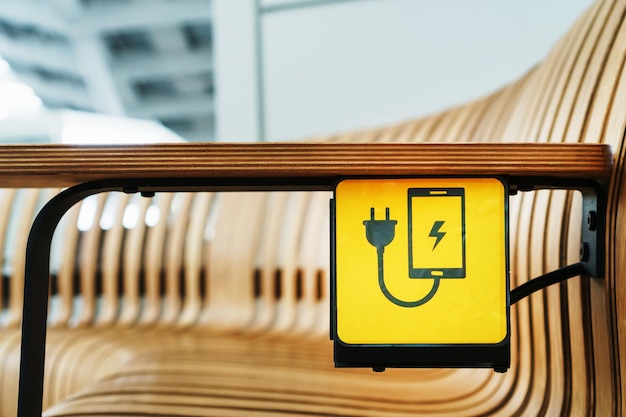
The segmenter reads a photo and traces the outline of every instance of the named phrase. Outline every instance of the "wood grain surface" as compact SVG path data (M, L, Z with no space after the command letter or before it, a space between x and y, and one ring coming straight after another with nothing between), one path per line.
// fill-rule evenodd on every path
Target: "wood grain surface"
M288 177L334 178L343 176L448 175L495 175L548 176L572 178L609 178L612 170L612 153L609 146L595 144L469 143L270 143L243 144L213 143L170 144L111 146L30 145L0 146L0 187L60 187L88 181L116 178L185 178L202 177L223 178Z

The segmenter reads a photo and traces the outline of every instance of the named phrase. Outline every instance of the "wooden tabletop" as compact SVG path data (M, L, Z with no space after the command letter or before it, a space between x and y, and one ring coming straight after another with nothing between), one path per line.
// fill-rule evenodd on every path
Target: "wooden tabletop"
M504 175L602 179L611 176L613 156L609 146L591 144L511 143L311 143L188 143L99 146L51 145L0 145L0 187L63 187L85 182L104 179L168 178L294 178L303 177L325 179L353 176L374 176Z

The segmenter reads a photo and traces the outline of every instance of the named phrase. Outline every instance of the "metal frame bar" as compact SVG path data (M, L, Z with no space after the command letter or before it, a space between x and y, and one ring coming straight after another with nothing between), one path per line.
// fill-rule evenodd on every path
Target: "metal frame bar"
M116 191L127 193L139 193L149 196L156 192L239 191L331 191L339 180L346 177L327 176L323 177L269 177L212 179L207 178L111 179L84 183L68 188L50 200L39 212L31 228L27 243L26 258L18 404L18 417L41 417L42 410L46 332L50 275L49 266L52 237L61 218L74 204L89 196L103 192ZM551 178L521 177L508 177L512 193L542 188L578 189L583 191L585 214L595 211L597 215L593 222L592 235L583 231L583 242L595 247L590 257L596 264L588 263L589 276L602 276L604 272L604 244L606 201L606 184L591 180L571 180ZM583 230L592 228L585 226L587 220L583 217ZM382 179L390 176L377 176Z
M511 181L510 193L514 194L519 191L530 191L540 189L560 189L581 191L582 197L582 212L580 261L584 268L586 276L598 278L604 277L605 271L605 250L607 195L608 185L606 181L571 179L541 178L526 178L522 177Z
M333 185L318 179L304 178L203 179L199 178L181 179L165 178L161 179L122 179L106 180L84 183L68 188L50 200L39 212L33 224L27 241L22 328L21 353L17 416L40 417L42 412L46 332L48 305L48 291L50 280L50 273L49 269L51 244L54 232L64 214L76 203L88 196L104 192L116 191L127 193L140 193L149 196L156 192L231 191L259 191L282 190L302 191L331 190Z
M93 187L88 184L84 184L65 190L50 200L38 214L31 228L27 244L26 252L24 294L18 402L17 416L42 416L43 386L48 299L50 250L53 234L59 222L63 216L75 203L88 196L99 192L110 191L115 191L117 187Z

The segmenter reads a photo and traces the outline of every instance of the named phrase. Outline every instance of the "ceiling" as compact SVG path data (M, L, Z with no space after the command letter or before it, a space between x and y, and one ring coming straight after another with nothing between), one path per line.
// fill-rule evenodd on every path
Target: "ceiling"
M0 54L9 64L14 74L33 89L48 109L62 108L157 120L189 141L210 141L214 139L214 92L212 58L213 46L211 0L22 0L18 2L4 1L0 10Z

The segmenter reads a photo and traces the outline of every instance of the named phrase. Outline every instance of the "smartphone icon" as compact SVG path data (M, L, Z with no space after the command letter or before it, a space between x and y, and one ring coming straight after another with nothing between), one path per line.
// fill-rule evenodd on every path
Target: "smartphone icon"
M408 240L409 278L465 278L466 274L465 243L465 188L409 188L408 193Z

